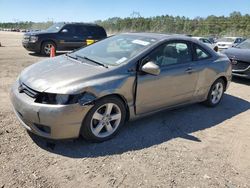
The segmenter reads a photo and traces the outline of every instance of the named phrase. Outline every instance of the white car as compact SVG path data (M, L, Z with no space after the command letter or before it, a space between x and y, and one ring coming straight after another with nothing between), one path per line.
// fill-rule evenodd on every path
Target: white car
M202 42L208 46L213 49L216 49L214 48L218 45L212 43L211 41L204 37L191 37L194 38Z
M242 42L243 40L243 38L241 37L225 37L220 39L219 39L216 44L220 50L225 49L227 49L236 45Z

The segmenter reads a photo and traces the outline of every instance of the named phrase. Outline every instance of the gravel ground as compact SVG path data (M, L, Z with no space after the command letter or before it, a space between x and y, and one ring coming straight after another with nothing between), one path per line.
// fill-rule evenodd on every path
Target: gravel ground
M20 125L12 111L8 94L11 85L23 69L29 65L44 58L28 52L21 45L22 34L16 33L0 32L0 42L5 47L0 47L0 170L0 187L112 187L231 187L250 187L250 123L249 119L250 113L250 80L234 79L224 97L221 104L216 108L208 108L200 104L196 104L172 111L165 111L143 119L127 123L116 137L109 141L98 144L89 143L80 138L75 140L60 141L52 142L27 133Z

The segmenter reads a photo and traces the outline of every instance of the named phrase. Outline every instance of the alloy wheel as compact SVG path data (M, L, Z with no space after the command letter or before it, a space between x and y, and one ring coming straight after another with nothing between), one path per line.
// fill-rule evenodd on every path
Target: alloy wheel
M217 82L213 87L211 94L211 101L213 104L217 104L220 100L223 94L223 84L221 82Z
M93 115L90 123L91 123L90 127L93 134L97 137L102 138L107 137L111 135L115 132L119 125L122 117L121 110L116 104L112 103L108 103L101 106L95 111Z
M53 45L49 43L44 46L44 51L46 55L49 55L52 47Z

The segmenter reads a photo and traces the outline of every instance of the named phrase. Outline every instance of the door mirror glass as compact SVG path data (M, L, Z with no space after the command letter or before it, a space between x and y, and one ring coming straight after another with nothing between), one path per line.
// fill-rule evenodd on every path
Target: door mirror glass
M64 29L60 32L65 33L69 32L68 31L67 29Z
M151 61L148 62L142 66L141 71L142 71L149 74L154 75L156 76L160 74L160 67L153 62Z

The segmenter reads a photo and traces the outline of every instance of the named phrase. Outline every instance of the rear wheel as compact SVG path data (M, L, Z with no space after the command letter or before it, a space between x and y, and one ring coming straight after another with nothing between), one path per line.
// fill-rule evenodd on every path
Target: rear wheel
M41 50L41 54L46 55L44 56L49 56L50 54L51 48L54 47L56 52L56 46L53 42L49 41L48 42L44 42L42 45Z
M88 140L96 142L101 142L109 139L113 137L118 132L121 127L125 122L126 112L126 110L123 103L119 98L115 97L108 97L100 100L95 103L95 104L88 113L85 118L83 122L81 132L82 136Z
M223 96L225 89L225 81L224 83L223 79L219 79L215 81L211 87L206 101L205 102L206 105L210 107L214 107L218 105L220 102Z

